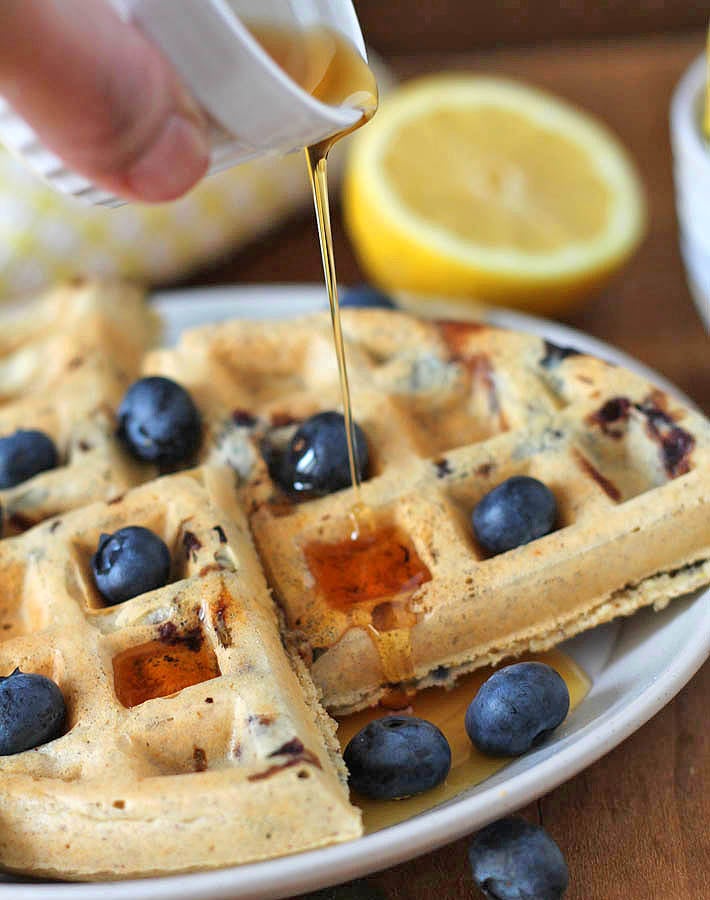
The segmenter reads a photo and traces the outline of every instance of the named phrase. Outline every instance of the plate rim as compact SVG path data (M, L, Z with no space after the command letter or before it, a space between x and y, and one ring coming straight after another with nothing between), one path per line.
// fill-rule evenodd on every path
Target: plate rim
M648 721L684 687L710 655L710 588L700 591L692 602L706 607L682 654L669 658L660 675L628 703L611 715L600 734L598 728L512 778L514 788L499 785L453 801L393 826L352 841L269 860L211 871L102 883L43 883L19 881L0 884L0 900L87 900L98 897L104 900L189 900L197 897L207 900L283 898L360 877L432 851L545 794L601 758ZM261 309L269 302L307 298L314 309L327 307L323 285L300 283L191 287L156 293L152 299L160 311L170 315L170 307L208 298L213 304L232 308L230 314L238 318L235 302L256 301ZM695 403L656 371L609 344L563 324L502 308L484 311L486 322L558 338L641 373L694 407ZM482 819L478 814L478 807L486 809Z

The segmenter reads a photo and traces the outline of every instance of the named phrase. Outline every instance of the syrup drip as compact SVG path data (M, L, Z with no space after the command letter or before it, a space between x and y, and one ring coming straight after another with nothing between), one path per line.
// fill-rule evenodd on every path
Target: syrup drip
M410 608L410 601L421 585L431 580L431 575L408 536L396 525L388 523L337 543L311 542L304 547L304 556L319 596L328 607L346 615L346 628L357 627L365 629L373 641L380 657L385 680L395 684L412 678L414 674L411 643L411 628L417 623L417 616Z
M441 785L421 795L407 799L390 801L371 801L353 794L352 801L362 809L366 833L371 833L403 821L456 797L463 791L480 783L514 760L488 757L478 752L472 745L465 731L464 720L466 710L481 684L493 673L494 669L484 668L461 678L453 689L432 687L412 696L401 695L388 697L379 707L344 717L339 721L338 738L343 751L351 738L370 721L393 713L398 700L401 704L400 711L423 718L437 725L448 739L452 752L452 766L447 780ZM561 651L555 650L544 654L527 655L516 661L528 660L546 663L556 669L566 682L570 693L570 711L577 707L589 691L591 684L586 674L573 660Z
M126 649L113 658L114 688L118 699L124 707L131 708L148 700L173 694L189 686L219 677L220 671L216 657L210 646L203 642L198 648L188 644L152 640L146 643Z
M367 631L377 650L382 667L384 678L388 683L396 684L413 678L415 674L411 641L411 627L399 628L387 631L380 631L372 625L367 625Z

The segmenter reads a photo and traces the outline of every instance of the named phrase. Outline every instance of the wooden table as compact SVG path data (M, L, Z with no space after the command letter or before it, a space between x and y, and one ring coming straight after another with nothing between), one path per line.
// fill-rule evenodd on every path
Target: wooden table
M560 94L598 115L618 133L637 160L649 194L650 231L641 251L609 288L566 321L615 344L666 375L710 414L710 341L695 312L686 287L678 248L668 136L668 109L671 91L686 66L704 45L702 32L670 36L563 44L550 48L490 52L390 54L386 58L400 77L446 69L499 73L519 77ZM706 900L710 897L710 666L706 665L690 684L657 716L613 752L523 812L530 820L543 822L564 851L572 874L568 900ZM464 839L418 860L370 877L354 886L321 893L318 898L345 900L463 900L480 897L470 880ZM199 274L191 283L318 281L322 278L312 216L305 215L216 268ZM335 215L337 266L343 282L355 282L362 277Z

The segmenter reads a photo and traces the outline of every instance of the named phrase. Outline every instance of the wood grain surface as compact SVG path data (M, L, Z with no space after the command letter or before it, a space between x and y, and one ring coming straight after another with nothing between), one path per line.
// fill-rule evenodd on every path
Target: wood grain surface
M710 414L710 342L691 304L679 255L668 137L668 108L672 88L689 62L703 48L703 32L564 44L545 48L498 49L494 52L422 53L423 46L445 46L405 20L405 6L427 8L432 16L451 2L411 4L364 0L359 4L376 36L380 15L373 8L387 6L389 16L401 13L408 38L391 28L380 46L398 50L386 58L400 77L446 69L507 74L550 89L600 116L620 136L638 162L648 193L651 226L646 241L634 260L603 293L565 321L619 346L666 375ZM690 684L657 716L613 752L523 812L529 819L543 822L567 857L573 879L566 900L708 900L710 896L710 668L707 664ZM466 900L480 897L471 882L463 841L352 885L315 894L321 900ZM320 281L321 273L312 217L306 214L215 268L199 273L191 283ZM356 282L361 275L335 214L337 261L342 282ZM660 28L671 5L650 1L639 5ZM559 4L562 19L568 7L581 15L594 5L580 2ZM631 4L610 3L619 12L619 22L631 21ZM523 2L492 5L515 10L524 17ZM703 4L680 4L692 19ZM558 7L541 1L529 7Z
M372 46L385 53L416 51L463 51L494 46L529 45L545 41L576 41L582 38L653 34L707 26L709 11L707 3L690 0L600 0L497 0L493 3L468 0L353 0L364 32Z

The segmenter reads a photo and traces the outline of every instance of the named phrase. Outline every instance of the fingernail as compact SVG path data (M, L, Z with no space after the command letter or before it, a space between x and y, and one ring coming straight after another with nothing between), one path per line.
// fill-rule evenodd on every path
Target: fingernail
M206 130L201 120L181 114L174 113L169 116L154 142L126 175L126 184L138 198L147 202L166 202L182 195L204 175L209 165L210 148Z

